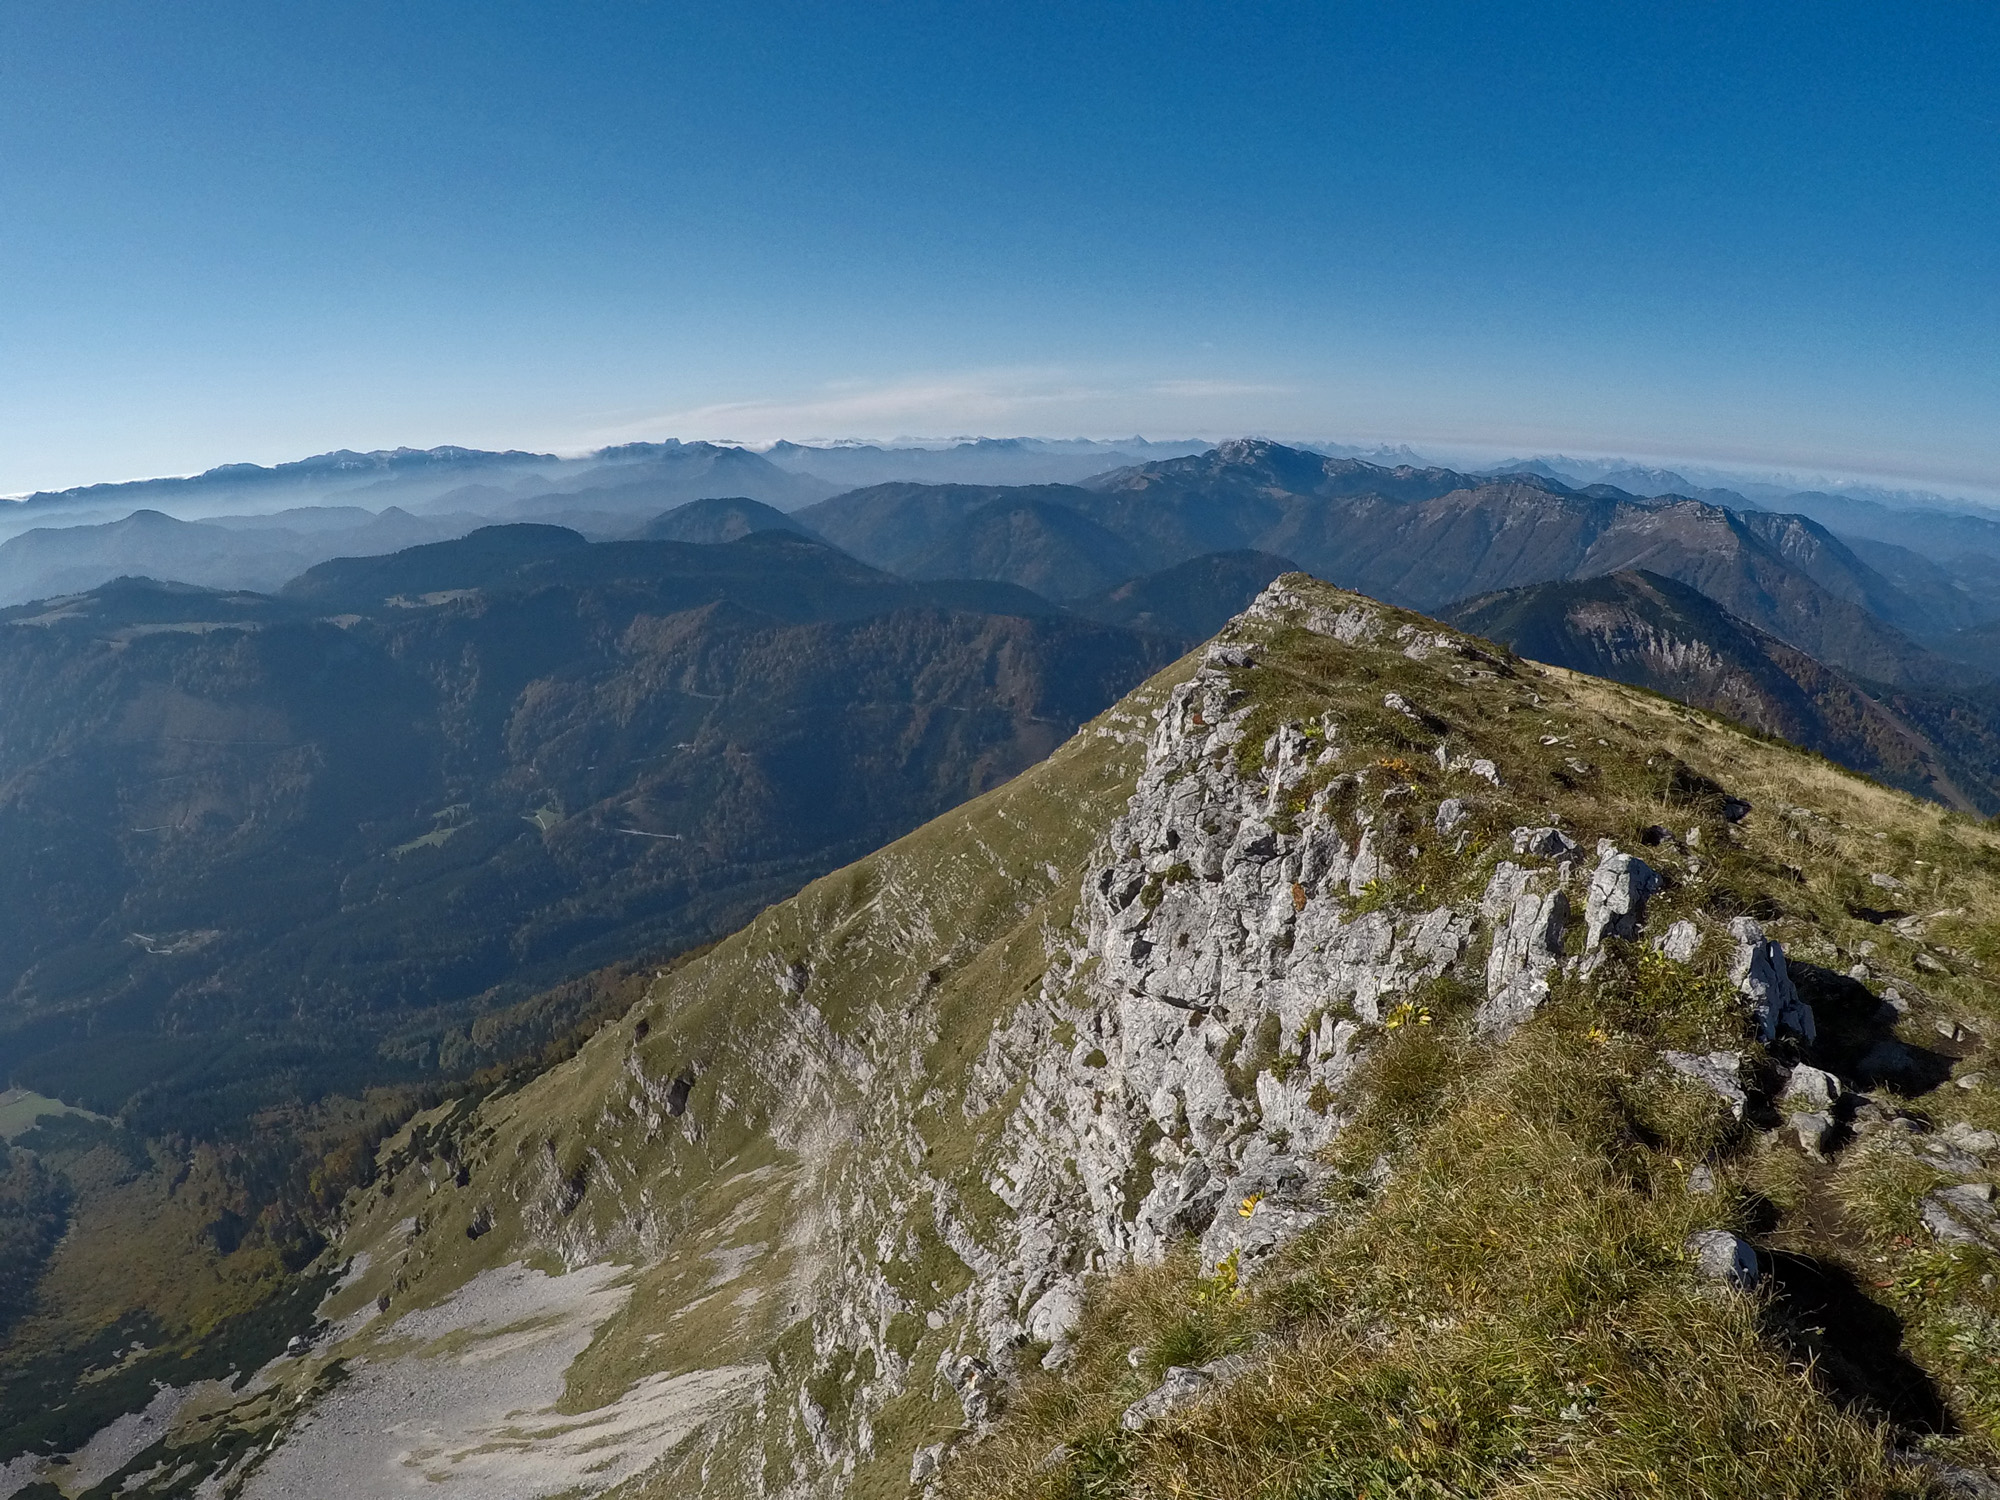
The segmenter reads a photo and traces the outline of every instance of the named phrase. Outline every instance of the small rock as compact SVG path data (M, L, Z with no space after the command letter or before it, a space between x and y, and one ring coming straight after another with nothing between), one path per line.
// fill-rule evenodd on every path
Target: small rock
M1690 962L1698 949L1700 942L1700 931L1692 921L1684 919L1672 924L1664 935L1654 941L1655 949L1670 960L1680 963Z
M913 1455L909 1475L910 1487L917 1487L925 1484L939 1471L945 1452L945 1445L941 1442L916 1449Z
M1868 877L1871 883L1879 888L1893 892L1902 892L1905 888L1902 882L1889 874L1882 872L1873 872Z
M1413 719L1418 717L1417 712L1403 696L1397 693L1391 692L1384 695L1382 702L1384 707Z
M1491 759L1479 758L1472 761L1468 768L1469 772L1497 787L1501 784L1497 767Z
M1749 1243L1733 1233L1720 1228L1696 1232L1687 1239L1686 1248L1694 1260L1698 1273L1705 1279L1739 1290L1749 1290L1756 1286L1761 1276L1757 1252Z
M1585 949L1596 949L1606 934L1635 940L1644 921L1647 902L1662 887L1657 873L1641 859L1617 850L1608 839L1598 842L1599 862L1591 877L1585 905Z
M1466 819L1468 814L1463 802L1457 798L1447 798L1440 802L1435 815L1434 826L1438 834L1447 835Z
M1734 824L1743 821L1753 809L1753 805L1747 801L1739 798L1731 797L1725 799L1722 809L1722 815L1727 822Z
M1120 1417L1120 1426L1127 1431L1137 1432L1153 1422L1196 1403L1219 1384L1234 1378L1249 1368L1249 1361L1241 1356L1225 1356L1200 1367L1173 1366L1167 1370L1160 1386L1128 1407Z
M1983 1156L2000 1149L2000 1134L1990 1130L1976 1128L1964 1122L1954 1122L1939 1132L1941 1138L1955 1146L1976 1156Z
M1917 969L1931 974L1946 975L1950 973L1948 966L1928 952L1920 950L1913 956L1913 964Z
M1074 1276L1066 1276L1059 1279L1037 1299L1027 1312L1024 1324L1028 1337L1036 1341L1058 1346L1067 1343L1082 1317L1085 1298L1082 1282Z
M1523 827L1514 829L1511 836L1514 852L1518 855L1533 855L1547 857L1558 857L1575 853L1578 847L1574 841L1553 826L1531 828Z
M1971 1091L1982 1087L1985 1081L1984 1074L1977 1071L1963 1075L1955 1080L1956 1086L1962 1090Z
M1780 1095L1783 1104L1813 1111L1830 1112L1841 1098L1844 1089L1839 1079L1827 1071L1807 1065L1800 1065L1793 1068L1787 1077Z
M1792 1126L1801 1147L1811 1156L1822 1157L1836 1129L1835 1122L1829 1114L1818 1112L1804 1112L1789 1117L1789 1122Z
M1750 1001L1758 1020L1760 1040L1772 1043L1782 1031L1791 1031L1811 1043L1816 1037L1816 1022L1810 1006L1800 998L1789 975L1782 945L1766 938L1761 925L1750 917L1736 917L1729 927L1737 946L1730 975L1739 992Z
M1925 1456L1920 1462L1936 1479L1940 1493L1954 1500L2000 1500L2000 1481L1981 1471L1934 1457Z
M983 1359L965 1357L960 1360L953 1372L953 1378L967 1425L981 1427L997 1415L1005 1385L992 1367Z
M1993 1190L1991 1184L1971 1183L1939 1189L1926 1196L1920 1208L1921 1221L1940 1243L1977 1245L2000 1249L2000 1215L1992 1208Z
M1697 1164L1689 1173L1688 1188L1690 1192L1702 1194L1711 1194L1716 1191L1717 1181L1714 1171L1707 1164Z

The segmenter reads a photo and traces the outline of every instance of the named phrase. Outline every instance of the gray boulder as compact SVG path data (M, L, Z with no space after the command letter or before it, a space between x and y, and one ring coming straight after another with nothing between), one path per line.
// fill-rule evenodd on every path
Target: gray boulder
M1647 903L1661 888L1660 878L1652 868L1637 857L1618 850L1607 840L1601 840L1598 847L1599 859L1591 877L1585 904L1586 949L1596 949L1606 935L1636 940L1644 922Z
M1692 960L1700 944L1700 931L1693 922L1683 919L1672 924L1664 935L1654 941L1653 947L1664 956L1675 962L1685 964Z
M1742 1054L1733 1050L1703 1054L1669 1051L1662 1056L1667 1066L1727 1102L1734 1119L1742 1120L1747 1106L1747 1095L1740 1082Z
M1925 1226L1940 1243L1971 1245L2000 1250L2000 1214L1994 1207L1994 1189L1990 1184L1968 1183L1939 1189L1926 1196L1920 1208L1920 1217Z
M1695 1263L1698 1274L1705 1279L1735 1290L1750 1290L1757 1285L1761 1275L1757 1253L1749 1243L1731 1232L1719 1228L1695 1232L1686 1242L1686 1247Z

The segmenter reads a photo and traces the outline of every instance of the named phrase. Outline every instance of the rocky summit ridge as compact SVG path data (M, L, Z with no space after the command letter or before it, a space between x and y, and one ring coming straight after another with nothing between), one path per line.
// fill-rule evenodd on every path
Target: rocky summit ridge
M1975 1494L2000 1427L2000 1219L1991 1202L2000 1100L1981 1070L1997 1015L1985 977L2000 948L2000 839L1983 826L1650 694L1532 664L1427 619L1288 573L1213 640L1091 723L1044 764L807 889L672 971L569 1061L518 1088L432 1110L385 1145L376 1179L350 1199L317 1329L251 1378L167 1392L160 1429L105 1473L134 1493L389 1495L422 1478L446 1495Z

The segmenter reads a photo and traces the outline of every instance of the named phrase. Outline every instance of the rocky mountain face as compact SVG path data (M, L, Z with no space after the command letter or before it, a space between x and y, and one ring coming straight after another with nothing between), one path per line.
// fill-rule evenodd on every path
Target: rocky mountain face
M2000 1136L1987 1056L2000 1019L1984 976L2000 947L2000 839L1982 826L1650 694L1526 662L1426 620L1291 574L1204 649L1150 680L1029 772L804 890L670 975L560 1067L518 1089L433 1110L384 1147L377 1179L349 1199L321 1324L247 1382L163 1386L153 1427L99 1445L95 1475L129 1493L386 1495L423 1480L442 1493L782 1496L1489 1493L1973 1494L1994 1451L2000 1221L1987 1199Z
M1992 719L1990 705L1940 694L1892 693L1859 682L1741 621L1692 588L1649 572L1639 571L1509 590L1464 601L1444 613L1453 623L1535 660L1651 689L1790 741L1875 778L1961 808L1990 814L2000 807L1992 745L1949 729L1934 741L1922 723L1949 715L1954 702L1970 724ZM1890 705L1924 703L1930 711L1906 714Z
M226 1129L271 1104L398 1079L451 1076L509 1055L508 1007L588 968L716 938L802 883L1022 771L1179 648L1150 636L1054 613L1000 585L911 586L786 532L716 546L645 542L592 545L561 529L518 527L311 571L279 598L129 583L0 615L0 846L0 1057L12 1079L126 1118L145 1134Z

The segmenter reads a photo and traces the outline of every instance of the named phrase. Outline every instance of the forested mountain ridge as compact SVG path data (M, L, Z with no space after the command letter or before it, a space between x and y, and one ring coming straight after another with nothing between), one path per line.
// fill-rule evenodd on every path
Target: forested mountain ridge
M494 1060L466 1040L470 1019L585 968L714 937L800 882L1034 763L1076 724L1179 648L1117 627L1062 617L1000 584L907 585L803 538L762 533L722 547L659 542L592 545L560 529L522 527L311 571L277 599L130 583L0 615L0 837L14 854L0 869L0 1050L14 1078L158 1130L220 1126L277 1097Z

